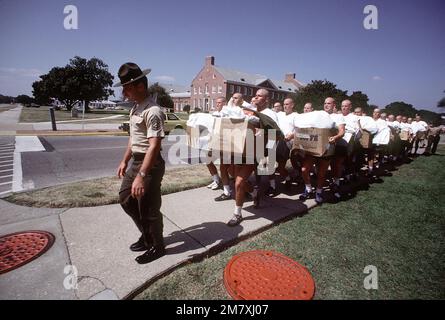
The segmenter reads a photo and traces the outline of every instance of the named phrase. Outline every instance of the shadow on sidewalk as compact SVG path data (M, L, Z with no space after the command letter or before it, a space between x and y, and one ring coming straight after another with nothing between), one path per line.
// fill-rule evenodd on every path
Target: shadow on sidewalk
M173 232L164 238L165 244L167 247L167 254L177 254L211 246L224 242L232 240L237 238L244 228L240 225L233 227L229 227L226 223L218 222L207 222L193 226Z

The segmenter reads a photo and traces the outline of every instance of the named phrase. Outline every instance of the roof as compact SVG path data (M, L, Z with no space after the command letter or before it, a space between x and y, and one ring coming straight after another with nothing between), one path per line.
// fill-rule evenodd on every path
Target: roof
M182 92L178 93L169 93L169 95L173 98L189 98L191 97L191 93L189 92Z
M259 74L251 74L235 70L228 69L216 66L214 66L215 68L226 80L231 81L245 83L252 85L257 85L267 80L267 76Z
M250 85L257 86L262 83L268 80L279 90L293 92L298 91L299 87L292 83L281 80L273 80L264 75L258 74L251 74L236 70L228 69L220 67L215 65L215 69L228 81L241 83L245 83Z
M190 86L178 85L173 84L169 84L159 83L159 85L165 89L168 94L181 93L190 93Z

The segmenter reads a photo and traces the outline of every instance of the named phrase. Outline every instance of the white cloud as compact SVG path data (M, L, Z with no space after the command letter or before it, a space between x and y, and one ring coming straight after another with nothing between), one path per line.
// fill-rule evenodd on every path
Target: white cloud
M372 80L377 81L383 80L382 77L381 77L377 75L375 76L374 77L373 75Z
M41 70L32 68L31 69L19 68L0 68L0 75L4 76L33 77L38 77L44 73Z
M176 80L174 77L165 75L160 75L162 76L158 76L154 78L156 80L160 82L164 82L171 83L175 82Z

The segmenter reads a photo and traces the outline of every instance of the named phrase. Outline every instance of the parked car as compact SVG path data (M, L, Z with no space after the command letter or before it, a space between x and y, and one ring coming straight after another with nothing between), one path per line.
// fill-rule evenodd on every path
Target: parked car
M39 105L35 103L32 103L28 104L24 104L25 107L31 107L40 108L40 105Z
M174 113L166 112L168 113L164 113L165 118L164 119L164 131L167 135L168 134L174 129L186 129L186 126L187 120L182 119L177 115ZM130 121L124 121L120 127L119 125L119 129L125 131L129 134L130 129L129 122Z

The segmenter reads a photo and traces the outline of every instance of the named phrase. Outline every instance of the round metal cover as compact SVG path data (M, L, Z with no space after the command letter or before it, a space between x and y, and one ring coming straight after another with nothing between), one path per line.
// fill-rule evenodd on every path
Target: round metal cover
M231 297L237 300L309 300L313 298L315 290L315 286L313 278L307 269L295 261L279 253L272 251L257 250L242 253L235 256L228 263L224 271L224 284Z
M13 270L35 259L47 251L51 247L54 242L55 238L51 233L43 231L25 231L6 235L0 237L0 274Z

